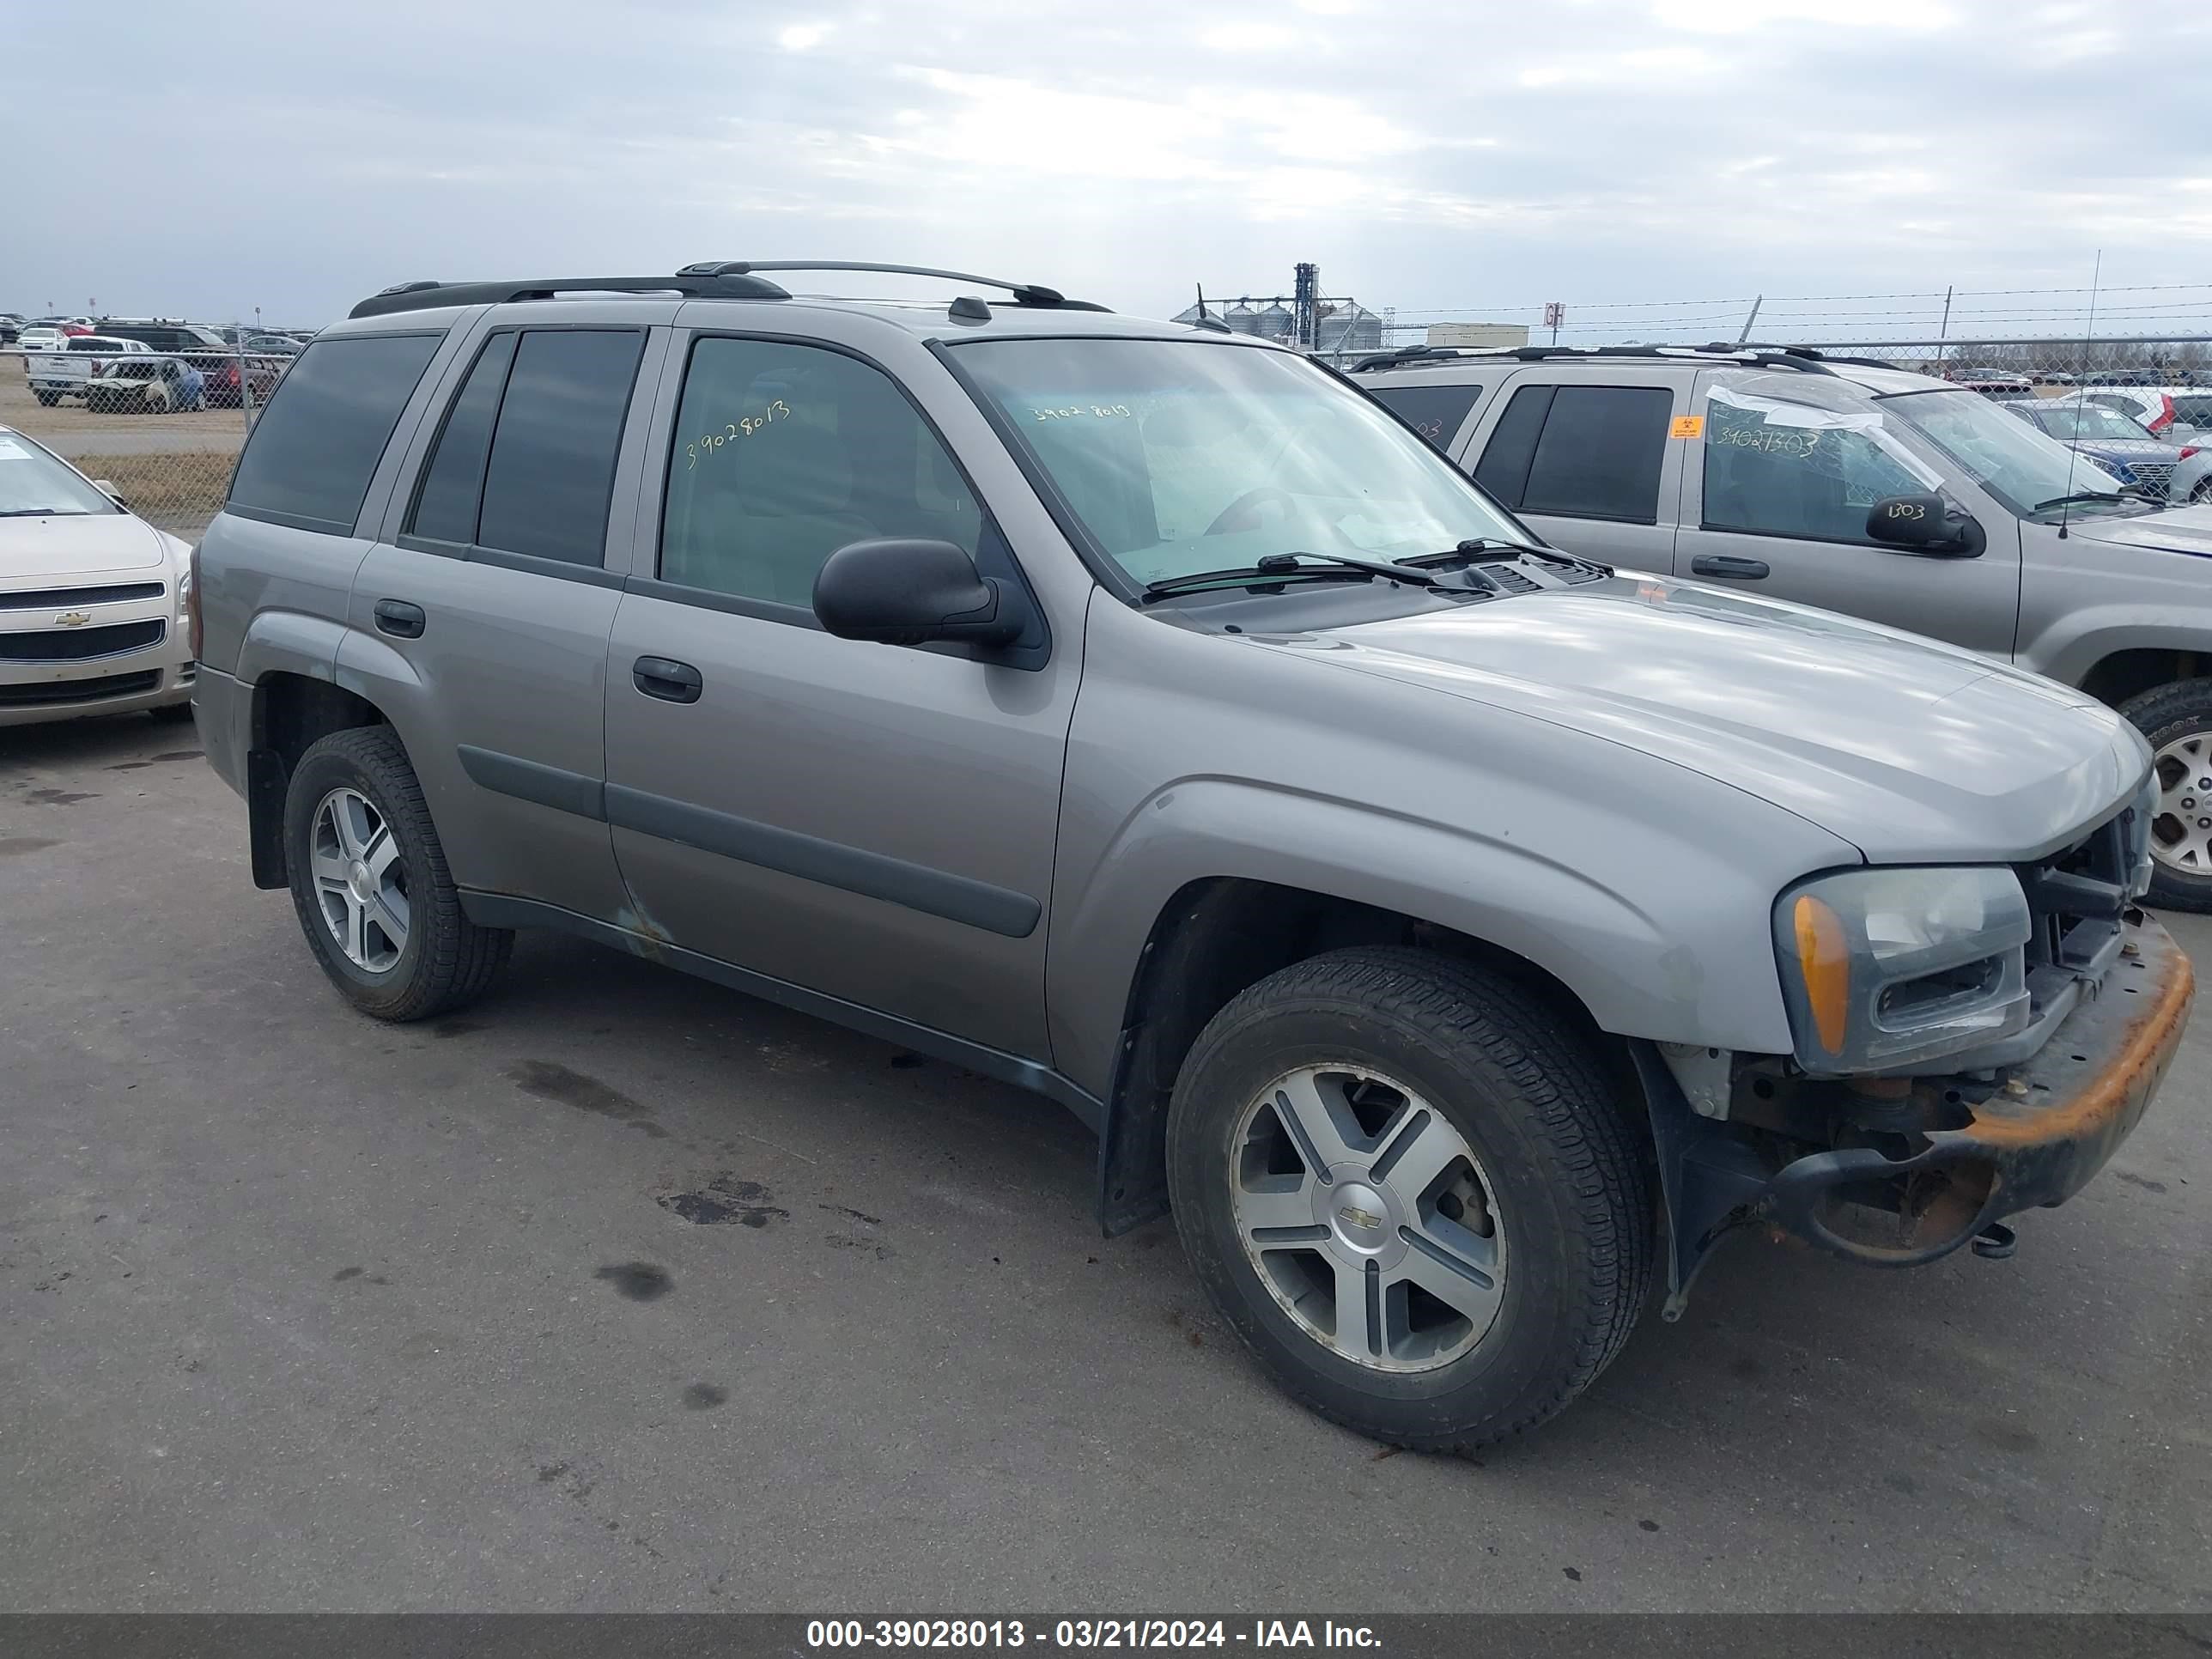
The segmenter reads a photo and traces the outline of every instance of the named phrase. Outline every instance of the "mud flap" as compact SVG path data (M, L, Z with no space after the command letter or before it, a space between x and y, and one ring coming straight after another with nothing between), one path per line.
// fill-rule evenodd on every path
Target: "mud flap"
M1690 1288L1714 1244L1729 1231L1753 1219L1770 1171L1724 1121L1700 1116L1692 1109L1672 1072L1651 1042L1637 1038L1628 1044L1650 1115L1667 1219L1666 1259L1668 1294L1661 1315L1670 1322L1681 1317Z

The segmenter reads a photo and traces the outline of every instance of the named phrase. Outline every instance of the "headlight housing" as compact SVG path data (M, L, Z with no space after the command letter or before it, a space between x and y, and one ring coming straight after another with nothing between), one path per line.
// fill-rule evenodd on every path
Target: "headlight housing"
M2024 1029L2031 1016L2024 948L2032 933L2031 916L2020 882L2008 867L1856 869L1808 881L1784 893L1774 911L1774 934L1798 1062L1811 1073L1832 1074L1897 1070L1974 1048Z

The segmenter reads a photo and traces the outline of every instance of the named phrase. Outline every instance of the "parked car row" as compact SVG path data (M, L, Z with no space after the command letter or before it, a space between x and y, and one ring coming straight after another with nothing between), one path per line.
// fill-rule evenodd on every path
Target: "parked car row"
M2103 403L2033 399L2004 403L2002 407L2067 445L2110 477L2154 500L2202 503L2212 501L2212 439L2203 444L2162 441L2136 419ZM2175 429L2194 435L2193 429L2176 423Z
M286 339L289 350L264 349L227 340L212 328L155 320L109 319L95 332L80 332L26 349L23 374L39 403L48 407L75 397L91 409L106 411L185 410L241 404L248 392L257 403L268 398L299 349L298 343ZM138 360L157 356L161 365L151 368Z
M2079 1190L2136 1124L2180 1038L2194 987L2187 960L2137 900L2203 903L2212 876L2212 640L2193 556L2212 553L2212 509L2167 508L2079 478L2080 456L1989 400L1942 380L1794 351L1397 353L1345 378L1261 338L1108 315L1043 287L961 276L946 307L792 297L765 265L707 264L649 277L395 288L301 353L251 436L189 580L197 723L210 762L241 795L254 882L289 891L309 951L340 995L374 1018L421 1020L480 995L524 926L574 932L1022 1085L1070 1109L1101 1136L1095 1206L1109 1231L1169 1211L1219 1314L1291 1395L1370 1436L1431 1449L1498 1440L1560 1411L1617 1355L1660 1280L1672 1316L1720 1237L1766 1224L1849 1261L1895 1267L2013 1243L2003 1220Z

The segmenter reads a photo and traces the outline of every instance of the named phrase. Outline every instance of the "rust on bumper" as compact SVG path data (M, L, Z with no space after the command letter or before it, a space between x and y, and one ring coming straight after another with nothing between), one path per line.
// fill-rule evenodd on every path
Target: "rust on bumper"
M2062 1202L2089 1182L2134 1128L2156 1091L2185 1029L2194 996L2195 975L2186 954L2162 927L2140 912L2129 913L2122 956L2097 988L2057 1028L2033 1059L2010 1069L1996 1090L1962 1087L1966 1079L1917 1079L1911 1091L1939 1122L1947 1106L1957 1126L1928 1130L1919 1151L1902 1158L1870 1147L1855 1147L1801 1158L1772 1176L1761 1206L1772 1220L1825 1249L1869 1265L1912 1267L1945 1255L2005 1215ZM1866 1202L1875 1189L1896 1202L1894 1215L1875 1230L1844 1223L1838 1206Z

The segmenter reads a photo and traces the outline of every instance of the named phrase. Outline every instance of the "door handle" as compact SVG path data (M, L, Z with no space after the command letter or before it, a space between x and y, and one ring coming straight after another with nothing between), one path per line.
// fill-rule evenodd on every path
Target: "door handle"
M634 682L639 690L648 696L678 703L693 703L701 698L704 680L699 670L688 664L659 657L646 656L637 659L633 668Z
M1761 580L1770 575L1770 564L1763 560L1728 556L1703 555L1693 557L1691 568L1694 575L1745 580Z
M374 606L374 616L378 630L392 636L410 639L422 637L426 629L426 614L422 607L405 601L386 599L378 600Z

